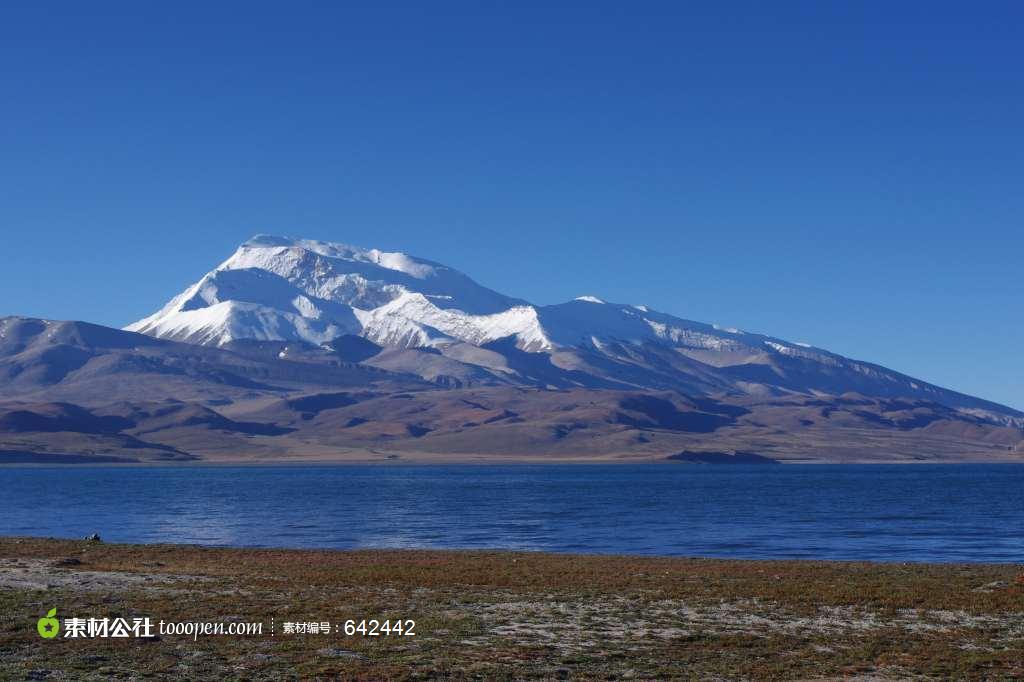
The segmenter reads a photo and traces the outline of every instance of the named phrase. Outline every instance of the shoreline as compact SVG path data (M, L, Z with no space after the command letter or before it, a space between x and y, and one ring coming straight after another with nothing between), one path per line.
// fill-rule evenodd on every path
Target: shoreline
M391 467L414 466L420 467L449 466L626 466L632 465L696 467L728 470L734 468L765 468L809 466L818 467L841 466L848 467L871 466L1024 466L1024 459L1016 460L862 460L838 462L813 459L792 459L774 460L770 463L732 462L710 462L688 461L669 458L615 458L611 459L585 458L524 458L499 456L458 459L427 458L363 459L324 459L238 460L220 459L183 461L67 462L0 462L0 469L37 468L200 468L223 467L250 468L299 468L384 466Z
M942 568L994 568L1019 567L1024 577L1024 559L1000 561L941 561L922 559L889 559L867 558L716 556L710 555L638 553L606 551L567 551L540 549L509 548L497 546L478 547L466 546L438 546L375 547L369 546L351 547L277 545L213 544L174 542L106 541L101 537L96 546L135 548L141 550L174 548L203 551L249 552L332 553L340 554L377 553L430 553L449 554L456 557L484 554L501 554L549 557L569 561L577 559L614 560L659 560L689 562L752 563L825 564L889 567L900 566ZM81 538L44 535L0 535L0 545L6 542L23 543L42 542L88 544L93 542Z
M876 563L839 561L710 559L475 550L345 550L224 548L190 545L136 545L0 536L0 651L0 677L92 676L104 679L137 673L197 679L311 677L354 679L464 678L509 679L673 678L764 679L870 677L874 679L939 678L978 679L1024 675L1024 567L1019 564ZM77 639L42 640L36 632L36 621L55 606L63 617L144 616L171 621L275 622L274 636L192 638L170 635L153 640ZM282 623L308 621L336 623L375 618L416 620L416 637L347 636L344 632L285 635Z

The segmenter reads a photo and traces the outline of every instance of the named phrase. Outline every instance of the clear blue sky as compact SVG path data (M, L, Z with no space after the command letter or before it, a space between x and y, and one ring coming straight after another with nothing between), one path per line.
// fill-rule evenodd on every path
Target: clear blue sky
M0 278L0 312L123 325L156 309L256 232L282 233L404 251L453 265L493 288L543 304L591 294L821 346L1024 409L1024 49L1021 44L1024 6L1019 2L395 3L276 2L25 2L0 7L0 225L4 255Z

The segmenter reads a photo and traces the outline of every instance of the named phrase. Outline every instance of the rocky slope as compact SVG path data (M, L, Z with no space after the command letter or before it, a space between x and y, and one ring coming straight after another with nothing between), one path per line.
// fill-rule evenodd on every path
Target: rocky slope
M453 358L432 347L408 349L383 347L358 336L342 336L321 347L301 341L234 340L219 346L194 345L77 322L0 318L0 462L368 461L397 459L427 461L516 459L550 461L665 459L714 462L738 452L778 461L906 462L911 461L1024 461L1024 431L1012 424L1014 413L998 416L922 398L873 396L849 392L836 395L779 389L777 395L749 395L728 388L706 393L614 383L596 387L593 374L556 367L547 353L525 351L508 342L487 348L465 344L464 351L501 357L502 371Z

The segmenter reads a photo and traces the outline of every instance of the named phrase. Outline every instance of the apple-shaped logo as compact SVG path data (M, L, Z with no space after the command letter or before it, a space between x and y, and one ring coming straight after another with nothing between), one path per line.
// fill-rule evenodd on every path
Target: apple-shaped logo
M37 630L40 636L47 639L54 638L58 635L60 626L59 621L55 618L56 612L56 607L48 612L46 617L38 619Z

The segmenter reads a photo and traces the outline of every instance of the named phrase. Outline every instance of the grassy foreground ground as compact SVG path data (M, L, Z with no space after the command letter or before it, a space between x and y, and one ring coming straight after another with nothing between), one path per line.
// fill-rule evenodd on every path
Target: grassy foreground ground
M733 561L464 551L305 551L228 549L161 545L126 545L27 538L0 538L0 679L290 679L294 678L419 679L623 679L915 679L1004 679L1024 676L1024 570L1021 566L896 564L783 561ZM149 617L156 621L264 622L263 635L165 636L119 639L42 639L35 623L54 607L58 618ZM415 635L348 636L344 632L285 634L286 622L342 622L375 619L415 619Z

